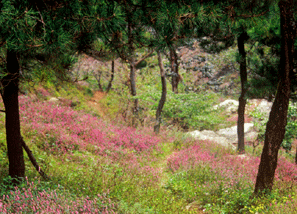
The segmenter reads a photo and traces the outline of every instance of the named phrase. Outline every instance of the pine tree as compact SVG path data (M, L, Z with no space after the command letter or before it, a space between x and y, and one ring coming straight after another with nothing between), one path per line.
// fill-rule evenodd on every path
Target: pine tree
M263 193L264 190L269 192L272 190L275 172L277 166L278 152L284 138L287 119L287 114L290 96L290 88L291 82L290 75L293 71L294 65L294 44L296 36L296 32L293 8L296 3L294 0L281 0L279 3L281 23L280 22L281 30L281 65L279 73L280 77L276 96L271 110L266 128L264 145L255 186L255 194Z
M46 62L54 61L60 58L64 58L65 53L72 53L77 46L76 43L83 31L88 27L92 27L95 23L102 22L107 19L107 12L108 5L103 1L80 1L76 0L70 1L31 1L7 0L1 2L0 9L1 9L0 22L0 33L1 49L6 52L6 61L3 61L1 69L1 95L4 102L6 118L6 134L9 164L9 175L14 178L21 178L25 176L25 167L22 148L24 142L21 136L20 128L19 105L18 101L19 83L21 78L27 76L25 73L30 73L30 68L26 70L25 63L31 61L42 58ZM22 68L22 76L20 73L20 68ZM63 68L57 70L61 73ZM25 147L27 152L29 150Z

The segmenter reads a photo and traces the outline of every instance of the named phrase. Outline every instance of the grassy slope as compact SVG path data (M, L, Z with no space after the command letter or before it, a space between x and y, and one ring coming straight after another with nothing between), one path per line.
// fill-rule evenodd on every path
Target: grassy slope
M183 96L170 94L165 112L168 119L163 122L172 128L163 128L160 136L155 136L150 128L157 99L160 92L154 90L159 87L155 71L147 69L140 71L144 74L138 78L139 92L142 109L141 116L145 116L138 129L128 127L129 121L127 95L112 93L105 96L94 96L102 100L94 100L93 95L88 88L66 84L62 88L49 83L38 85L31 88L24 86L27 96L20 96L22 132L26 141L42 167L51 178L50 182L41 180L26 157L27 179L15 191L11 191L11 183L7 176L8 164L5 152L4 118L1 114L0 133L0 177L3 181L0 185L1 195L5 195L0 200L0 211L9 213L22 212L27 213L41 211L48 213L69 213L77 211L81 213L202 213L264 213L296 213L297 203L295 195L296 190L294 178L297 174L297 168L286 159L281 158L276 177L275 190L268 198L251 199L251 196L257 172L259 157L252 156L242 159L232 152L210 142L201 142L186 138L173 124L175 114L183 127L186 123L190 128L201 128L217 129L224 119L220 114L209 111L209 107L218 101L218 95L207 93L200 95L187 94ZM188 114L196 114L199 109L200 118L187 118ZM115 88L124 92L128 90L115 82ZM59 101L49 101L51 97L60 97ZM194 102L194 108L188 105ZM197 124L196 120L203 121ZM211 123L215 118L217 122Z

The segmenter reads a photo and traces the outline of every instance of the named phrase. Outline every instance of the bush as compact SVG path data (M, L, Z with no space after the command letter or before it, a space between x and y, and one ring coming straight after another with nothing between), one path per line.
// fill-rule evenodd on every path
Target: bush
M226 116L219 114L222 113L218 110L214 110L211 106L215 105L218 99L219 95L209 92L198 93L179 94L175 94L168 90L166 101L162 112L163 122L170 124L176 124L184 129L189 130L197 129L201 130L208 129L218 129L220 124L227 122L225 120ZM157 91L152 87L149 88L150 93L144 93L138 97L149 105L152 106L150 110L154 115L155 113L161 96L161 92Z

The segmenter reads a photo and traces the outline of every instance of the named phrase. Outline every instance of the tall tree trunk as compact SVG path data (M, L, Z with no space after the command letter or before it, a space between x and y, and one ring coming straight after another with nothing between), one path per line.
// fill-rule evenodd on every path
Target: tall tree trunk
M293 6L293 0L281 0L279 3L281 22L281 56L280 79L275 100L272 107L266 129L264 145L263 149L254 191L256 195L264 191L270 192L272 190L275 172L277 166L278 156L278 152L284 137L287 120L287 116L290 94L290 72L293 72L293 64L294 42L295 32L293 29L293 23L294 17L291 9Z
M137 95L136 90L136 69L134 56L133 37L131 21L129 17L128 18L128 40L129 54L130 72L130 85L131 83L130 91L131 89L131 94L133 97L133 98ZM135 116L137 115L138 111L138 99L134 99L133 114L133 125L135 125Z
M295 164L297 164L297 147L296 149L295 160Z
M102 86L101 83L101 74L102 74L100 70L100 73L97 79L98 87L99 87L99 91L102 92L104 91Z
M154 131L157 135L159 133L161 121L161 113L166 100L167 91L166 82L165 71L163 65L161 56L160 51L157 51L158 56L158 60L160 71L161 77L162 89L162 93L161 98L159 102L156 114L156 125L154 127Z
M3 87L2 96L5 108L5 120L6 136L8 153L9 165L9 175L14 178L20 178L25 176L25 166L22 145L20 127L19 104L18 98L19 84L19 65L16 52L7 50L7 71L8 73L1 81Z
M132 59L130 63L130 77L131 89L130 87L131 91L131 95L134 97L137 95L136 90L136 74L135 76L136 69L134 64L134 60ZM138 98L134 99L133 114L136 115L137 115L138 111L138 99L136 99Z
M240 68L241 88L241 94L239 98L238 115L237 127L238 141L238 151L239 153L243 153L245 152L244 141L244 115L245 111L246 101L245 95L247 90L247 72L246 57L246 53L244 47L245 40L247 40L248 38L247 32L243 31L238 38L238 47L240 58Z
M112 86L112 84L114 77L114 60L112 60L111 77L107 87L107 91L106 89L107 93L108 93Z
M176 51L174 47L172 45L170 48L170 58L172 74L172 91L177 94L178 92L178 84L179 80L178 67L178 59Z

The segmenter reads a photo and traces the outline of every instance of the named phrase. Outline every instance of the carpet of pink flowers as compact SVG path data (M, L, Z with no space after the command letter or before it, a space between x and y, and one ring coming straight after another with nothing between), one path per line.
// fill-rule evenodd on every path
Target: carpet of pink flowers
M18 187L15 187L14 191L11 191L9 195L3 195L0 201L0 213L31 213L48 214L46 213L55 214L69 213L73 214L84 213L84 214L91 213L102 213L106 214L110 213L114 213L115 205L104 195L98 195L95 199L84 198L80 198L72 199L63 195L59 194L54 190L52 191L38 190L36 184L27 182L26 188L19 189Z
M43 145L45 150L60 153L70 153L74 150L84 150L92 145L97 155L110 155L115 158L118 153L124 152L137 154L141 153L141 156L148 154L153 150L159 150L158 145L160 142L160 138L152 134L152 130L147 129L137 130L133 128L124 126L119 126L108 124L94 116L85 113L81 111L75 111L69 106L61 106L48 101L33 101L28 97L22 96L24 97L20 97L20 106L21 122L23 126L32 131L36 131L39 135L43 135L45 141Z
M64 155L71 158L71 156L75 150L83 151L89 150L96 155L107 158L113 162L119 161L122 167L127 167L140 173L143 172L152 174L152 182L158 179L159 171L149 166L139 164L144 160L148 158L153 158L151 152L163 152L158 148L162 138L153 135L152 130L146 129L138 130L134 128L124 126L108 124L94 116L87 114L82 111L75 111L70 106L60 105L46 100L42 101L25 96L20 96L20 105L21 125L24 130L33 133L33 139L37 136L42 143L37 144L41 149L55 155ZM30 184L27 188L12 190L10 195L4 195L0 202L0 213L28 212L41 213L113 213L112 203L107 203L108 206L102 208L102 203L104 203L100 195L96 198L92 200L87 199L71 201L58 195L55 191L45 192L34 191L34 184Z
M225 178L227 182L223 183L226 187L235 186L233 185L239 182L245 183L248 186L253 187L255 183L259 165L260 161L260 157L231 155L227 153L225 154L220 153L220 157L216 157L216 155L209 153L210 149L215 146L210 142L205 141L197 143L176 153L168 159L167 166L170 170L174 172L178 170L187 170L196 166L199 166L207 164L211 169L213 171L221 178ZM297 183L297 166L286 159L281 157L278 162L278 166L276 171L275 178L276 181L280 181Z
M158 183L160 174L164 171L144 163L156 161L156 153L162 153L161 144L165 138L153 134L152 130L145 128L139 129L118 125L112 125L90 114L74 110L68 105L60 105L55 102L37 100L27 96L20 96L20 104L21 124L24 130L32 133L32 141L35 136L39 148L54 155L71 157L74 151L88 151L112 161L120 163L121 167L125 167L134 170L136 176L140 172L151 174L151 182ZM253 188L256 178L260 159L258 157L248 156L243 157L230 154L229 150L217 149L217 145L207 141L201 142L190 142L187 146L187 142L183 142L185 146L176 151L167 158L167 169L173 174L179 171L186 171L204 166L208 168L212 175L217 177L216 185L228 190L236 187L236 191L248 188ZM4 195L0 199L0 213L116 213L116 205L106 196L109 194L101 194L91 199L87 198L72 198L53 190L39 190L36 184L28 182L25 188L16 188L8 194ZM278 163L275 180L296 185L297 171L296 165L281 157ZM209 183L205 183L202 188L198 183L196 187L207 191ZM168 142L172 140L167 138Z

